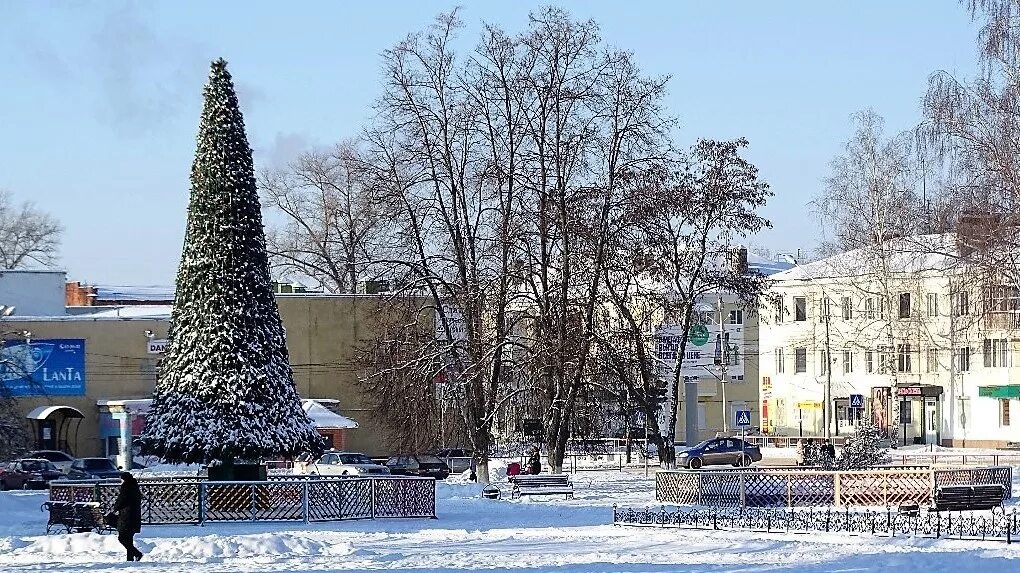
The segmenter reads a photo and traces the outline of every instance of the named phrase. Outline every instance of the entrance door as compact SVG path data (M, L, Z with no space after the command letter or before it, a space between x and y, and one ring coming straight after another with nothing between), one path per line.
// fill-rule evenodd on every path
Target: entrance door
M53 450L57 449L56 424L54 420L46 419L44 420L40 420L38 426L38 439L39 449L48 450Z
M938 401L931 398L926 398L924 404L925 428L925 444L938 444L939 424Z

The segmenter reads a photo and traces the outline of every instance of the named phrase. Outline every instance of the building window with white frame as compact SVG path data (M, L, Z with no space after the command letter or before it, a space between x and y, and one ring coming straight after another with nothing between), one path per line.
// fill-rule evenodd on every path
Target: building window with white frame
M795 313L794 321L802 322L807 320L807 301L806 297L794 297Z
M842 318L845 320L851 320L853 317L852 298L849 296L843 296L841 301L842 313Z
M795 373L806 373L807 357L807 349L803 347L795 349Z
M936 347L930 347L926 349L926 372L933 373L937 371L937 361L938 351Z
M961 372L968 372L970 369L970 347L965 346L956 348L955 358L957 369Z
M873 320L876 318L875 305L875 298L871 297L865 298L865 304L864 315L866 319Z
M1000 426L1010 426L1010 399L999 399L1000 407Z
M984 367L1007 367L1009 364L1009 356L1008 339L984 339L983 344L983 355Z
M874 373L874 352L870 350L865 350L865 372L870 374Z
M877 350L877 359L876 372L880 374L885 374L889 372L890 368L890 363L889 356L890 352L888 347L884 346L879 346Z
M907 319L911 318L911 293L900 293L899 297L898 318L903 319Z
M819 359L820 375L825 375L828 373L829 361L828 353L824 350L819 350Z
M737 309L729 311L728 323L732 325L739 325L743 324L743 319L742 310Z
M938 293L927 293L927 317L937 317L939 313L938 312Z
M844 374L848 374L853 372L853 362L852 358L853 354L851 348L847 348L843 350L843 370Z
M783 296L778 296L775 301L775 322L778 324L784 322L785 314L785 306Z
M819 322L824 322L831 317L831 299L823 296L819 302L820 308L819 317Z
M967 291L958 291L951 294L952 312L953 316L964 316L969 315L969 296Z
M897 345L897 371L903 373L908 373L912 371L911 356L911 348L909 343L905 343Z
M784 349L781 347L777 347L775 351L776 363L776 373L784 373L785 369L784 356Z

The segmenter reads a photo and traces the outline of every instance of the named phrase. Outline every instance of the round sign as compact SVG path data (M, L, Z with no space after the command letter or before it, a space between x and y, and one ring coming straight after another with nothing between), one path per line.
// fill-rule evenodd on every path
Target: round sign
M690 328L689 335L689 341L696 346L704 346L709 341L709 333L708 328L704 325L695 325Z

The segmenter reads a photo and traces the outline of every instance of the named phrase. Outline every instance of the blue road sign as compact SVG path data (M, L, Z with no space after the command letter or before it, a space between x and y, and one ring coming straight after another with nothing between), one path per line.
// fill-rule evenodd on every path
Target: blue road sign
M849 398L849 408L864 408L864 396L861 394L851 394Z
M735 413L735 425L739 427L745 427L751 425L751 410L737 410Z

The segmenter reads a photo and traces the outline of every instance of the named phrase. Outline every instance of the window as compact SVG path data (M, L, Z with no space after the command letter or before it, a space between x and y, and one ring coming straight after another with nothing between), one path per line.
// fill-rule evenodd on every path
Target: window
M999 400L1000 406L1000 426L1010 426L1010 400L1006 399L1001 399L1003 400Z
M984 339L983 344L984 367L1007 367L1009 355L1008 348L1008 339Z
M870 374L874 372L874 352L868 349L865 353L865 358L866 366L865 364L866 373Z
M852 373L853 371L852 351L849 349L845 349L843 352L843 370L844 374Z
M938 297L937 293L927 293L927 317L938 317Z
M870 297L865 299L865 309L864 313L866 319L874 320L876 318L875 305L875 299Z
M967 291L959 291L951 295L952 307L952 312L953 316L964 316L969 315L969 297Z
M795 311L795 321L807 321L807 303L805 297L794 297Z
M784 300L780 295L775 302L775 320L776 324L784 322L785 308Z
M877 352L877 364L876 369L877 373L882 374L888 373L890 369L889 367L890 363L889 358L889 348L884 346L879 346Z
M926 372L932 373L937 371L937 348L926 348Z
M902 400L900 403L900 423L904 425L911 424L912 420L911 404L910 400Z
M841 303L842 313L842 318L845 320L851 320L853 317L852 299L848 296L844 296Z
M897 346L897 371L908 373L912 371L911 364L911 351L910 344L905 343Z
M795 348L795 373L806 373L807 355L807 348Z
M1020 310L1020 289L1012 286L996 286L988 289L986 293L986 310L990 312L1012 312Z
M729 310L728 324L737 325L743 324L742 310Z
M819 352L819 358L820 374L825 376L828 372L829 361L828 358L827 353L824 349Z
M819 317L819 322L824 322L831 317L831 299L823 296L819 301L820 308Z
M886 304L886 300L884 297L880 297L878 302L879 312L879 318L884 321L887 317L886 310L887 312Z
M898 317L901 319L906 319L911 317L911 297L910 293L901 293L899 296L899 308Z
M960 347L956 349L955 358L957 362L957 367L960 372L968 372L970 369L970 347Z
M784 358L784 350L781 346L775 349L776 363L776 373L784 373L785 369Z

